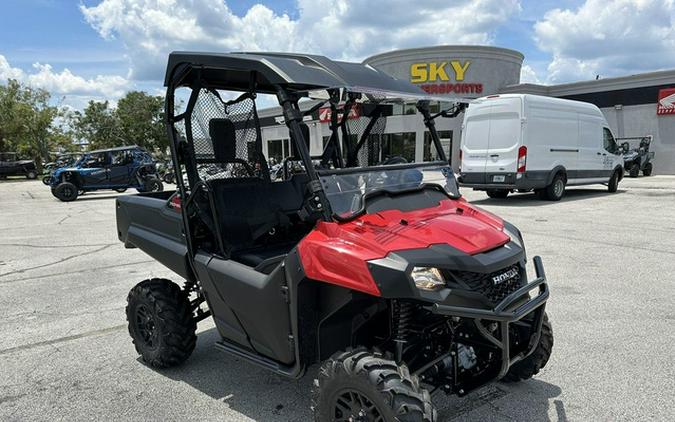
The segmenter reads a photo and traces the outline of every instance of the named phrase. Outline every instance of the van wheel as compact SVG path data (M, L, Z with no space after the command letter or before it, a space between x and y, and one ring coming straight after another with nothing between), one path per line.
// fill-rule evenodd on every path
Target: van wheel
M611 177L608 184L608 192L613 193L617 192L618 188L619 180L619 174L618 172L614 172Z
M488 197L498 199L503 199L507 197L509 193L509 191L508 190L498 189L490 189L486 191Z
M545 199L552 201L559 201L563 197L565 189L566 182L565 178L563 174L557 174L554 178L551 184L544 189Z
M651 163L647 163L644 168L643 171L643 176L651 176L652 174L653 167Z
M633 178L637 178L639 176L640 166L637 164L633 164L630 169L629 172L629 177Z

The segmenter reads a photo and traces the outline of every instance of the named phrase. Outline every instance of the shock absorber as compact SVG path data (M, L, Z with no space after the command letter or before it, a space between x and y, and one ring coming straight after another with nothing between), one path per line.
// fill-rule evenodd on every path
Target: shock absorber
M392 322L393 336L395 344L395 360L398 364L402 361L404 345L407 342L410 330L410 325L414 308L412 304L408 302L395 300L392 305Z

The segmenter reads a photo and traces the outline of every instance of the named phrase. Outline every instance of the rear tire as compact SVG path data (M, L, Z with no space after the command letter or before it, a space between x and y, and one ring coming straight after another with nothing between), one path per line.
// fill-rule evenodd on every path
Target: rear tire
M76 200L78 196L78 188L73 184L69 182L62 182L53 189L52 192L55 197L64 202L68 202Z
M612 175L609 181L608 186L608 192L613 193L617 192L618 188L619 180L619 172L617 171L612 174Z
M154 177L150 177L145 180L144 185L142 189L137 189L138 191L142 193L149 192L159 192L163 191L163 185L159 178L152 176Z
M497 199L503 199L507 198L509 192L508 190L498 189L490 189L486 191L486 193L490 198Z
M566 182L564 175L559 173L553 179L550 185L546 187L543 191L546 199L550 201L560 201L564 195Z
M115 191L119 193L123 193L126 192L127 188L117 188L119 189L114 189Z
M337 353L322 364L312 389L312 405L315 421L320 422L339 420L390 420L434 422L437 416L428 391L420 386L417 376L410 374L406 365L398 365L393 361L368 351L364 348Z
M633 178L637 178L639 176L640 166L637 164L633 164L630 169L629 172L629 177Z
M145 362L154 367L164 368L178 365L182 363L190 356L196 345L196 323L193 317L188 296L177 284L165 279L151 279L140 282L128 294L126 312L129 332L136 350Z
M51 176L49 175L45 176L42 179L43 184L49 186L51 181Z
M545 312L539 342L534 352L523 360L513 365L502 379L505 382L517 382L529 379L538 373L547 363L551 355L554 342L552 327Z
M651 163L647 163L644 168L643 171L643 176L652 176L653 166Z
M32 180L37 178L37 173L35 170L31 170L26 173L26 178Z

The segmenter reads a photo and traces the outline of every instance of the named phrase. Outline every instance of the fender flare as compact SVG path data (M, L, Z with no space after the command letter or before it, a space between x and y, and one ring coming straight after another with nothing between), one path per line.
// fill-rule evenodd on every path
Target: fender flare
M550 171L548 176L546 186L550 185L553 181L554 178L557 174L562 173L567 181L567 171L565 167L561 165L559 165L555 167Z
M70 175L70 180L68 180L69 182L73 184L77 187L80 188L82 184L79 172L71 171L64 171L59 175L59 179L58 181L59 183L65 180L67 175Z

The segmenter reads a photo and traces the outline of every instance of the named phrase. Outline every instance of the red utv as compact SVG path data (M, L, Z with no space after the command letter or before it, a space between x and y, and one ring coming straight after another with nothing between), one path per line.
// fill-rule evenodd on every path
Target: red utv
M495 380L519 381L532 377L548 362L554 340L544 309L549 294L540 257L533 258L537 278L528 282L522 234L513 226L463 200L435 129L435 118L457 114L447 110L430 111L436 100L408 82L396 80L366 65L334 61L318 56L286 54L216 54L172 52L166 74L166 114L175 174L186 174L186 180L178 178L178 190L117 198L117 234L127 247L139 247L183 278L183 288L168 280L150 279L139 283L128 295L127 318L135 347L146 363L158 368L181 364L194 350L196 323L211 315L221 338L216 348L293 379L301 377L312 364L319 363L311 404L317 421L433 421L437 415L429 394L437 389L459 396ZM261 125L256 106L264 94L278 100L292 148L288 158L296 169L272 180L264 153ZM431 136L434 162L410 162L385 133L388 121L396 123L396 112L412 102ZM330 108L331 124L319 155L309 153L320 150L321 126L312 125L313 137L304 121L315 119L319 108ZM176 110L178 89L182 92L183 110Z

